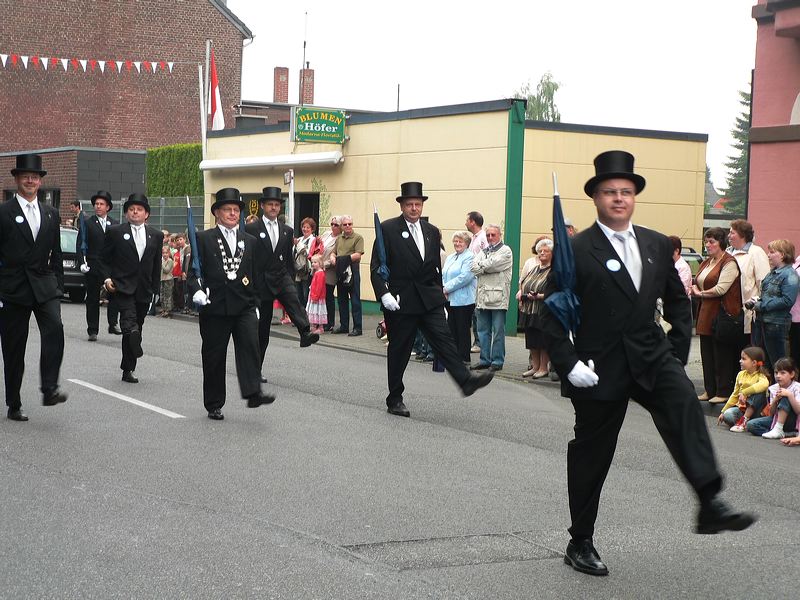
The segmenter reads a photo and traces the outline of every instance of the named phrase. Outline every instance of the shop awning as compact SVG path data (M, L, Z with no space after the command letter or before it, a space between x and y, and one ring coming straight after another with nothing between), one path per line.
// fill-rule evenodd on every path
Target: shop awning
M296 167L311 166L334 165L338 164L344 160L343 153L338 151L265 156L217 159L207 159L200 162L200 170L245 169L271 167Z

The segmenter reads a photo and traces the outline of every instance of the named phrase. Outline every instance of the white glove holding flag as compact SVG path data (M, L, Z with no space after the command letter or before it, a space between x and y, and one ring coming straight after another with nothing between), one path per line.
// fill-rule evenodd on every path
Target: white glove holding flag
M203 290L198 290L193 296L193 302L201 306L205 306L211 303L211 302L207 294Z
M395 299L393 295L387 292L381 296L381 302L386 309L393 312L400 309L399 300Z
M581 361L577 362L568 375L568 380L574 387L581 388L593 387L599 383L599 376L594 372L595 366L593 360L589 359L588 365Z
M88 273L90 270L90 268L87 263L86 265L85 263L80 265L80 271L84 274Z

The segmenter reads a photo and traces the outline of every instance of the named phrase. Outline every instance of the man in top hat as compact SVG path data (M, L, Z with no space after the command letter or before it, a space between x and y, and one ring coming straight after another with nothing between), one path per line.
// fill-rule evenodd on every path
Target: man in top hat
M688 359L691 331L691 306L672 262L672 245L666 236L631 223L636 197L645 187L645 179L634 172L634 156L624 151L608 151L597 156L594 162L596 173L585 185L584 192L595 201L597 222L572 238L576 275L575 292L580 301L580 324L573 343L559 322L548 312L544 317L544 327L551 337L550 356L562 380L562 395L570 398L575 409L575 437L568 445L568 486L571 524L565 562L577 570L593 575L606 575L609 571L594 548L592 539L602 487L610 467L630 397L649 411L675 462L697 494L700 505L695 532L705 534L744 529L756 520L751 514L736 512L719 497L722 482L703 415L683 366ZM673 325L668 336L654 320L657 299L662 297L664 318Z
M240 213L245 207L236 188L224 188L217 192L211 210L218 225L197 235L198 254L202 273L193 273L188 280L189 289L195 303L200 304L199 325L202 339L203 393L204 404L210 419L222 421L226 394L225 383L226 360L229 341L233 336L237 376L242 397L247 399L247 406L252 408L275 401L275 396L263 394L261 390L256 308L259 300L255 256L258 240L244 231L239 231Z
M143 194L134 193L129 196L122 208L128 222L110 227L107 231L100 262L103 272L104 286L109 293L113 294L119 311L119 320L122 331L122 358L121 362L122 380L129 383L139 383L134 371L138 360L143 354L142 345L142 329L145 318L160 282L163 233L145 223L150 213L149 199Z
M118 223L108 214L113 206L112 198L109 192L101 190L92 196L91 202L96 214L85 220L87 250L85 256L82 251L84 231L79 228L76 245L80 268L85 277L86 293L86 311L88 341L96 341L99 330L99 314L100 310L99 297L103 281L103 270L99 263L105 239L106 231L112 226ZM116 303L112 295L107 310L108 332L117 335L122 334L117 325L118 321L118 311Z
M0 205L0 337L4 364L6 401L8 408L7 418L17 421L27 421L28 417L22 412L20 391L24 369L30 316L33 312L39 328L41 340L40 369L40 388L43 395L43 405L49 406L65 402L68 396L59 390L58 383L64 348L64 335L59 303L64 289L59 213L54 207L39 203L37 195L42 179L46 174L39 155L24 154L16 156L16 166L11 172L18 188L14 199Z
M269 342L274 300L278 299L300 334L300 347L307 347L319 341L319 335L310 331L310 324L304 307L300 304L293 279L294 271L292 250L293 246L293 229L278 220L282 203L280 187L264 187L262 196L259 200L263 215L261 219L246 225L246 231L257 239L256 265L260 298L259 321L258 330L260 354L262 366ZM262 377L262 382L267 383L266 377Z
M371 281L376 298L381 301L388 331L389 343L387 351L387 375L389 392L386 400L388 413L409 418L410 412L403 401L403 377L410 355L417 329L421 331L438 358L467 397L490 382L494 374L491 370L472 375L461 360L446 320L440 256L441 234L438 228L421 219L424 203L427 199L419 182L401 183L401 195L396 198L402 214L381 223L388 279L381 275L381 264L378 242L373 247L371 262Z

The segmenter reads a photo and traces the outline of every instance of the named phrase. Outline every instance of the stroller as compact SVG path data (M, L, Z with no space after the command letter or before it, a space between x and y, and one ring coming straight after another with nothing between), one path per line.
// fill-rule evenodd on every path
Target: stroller
M377 339L382 339L388 332L386 324L385 319L382 319L377 326L375 331Z

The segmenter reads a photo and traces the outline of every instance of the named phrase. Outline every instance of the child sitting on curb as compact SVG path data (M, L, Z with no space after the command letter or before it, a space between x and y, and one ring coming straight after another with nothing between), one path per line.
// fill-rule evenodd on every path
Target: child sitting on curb
M769 387L770 406L770 416L751 419L747 424L745 429L754 435L760 435L767 439L780 439L785 437L784 429L797 430L797 416L800 412L800 385L797 381L797 366L791 358L784 357L777 360L774 367L776 383Z
M746 423L754 416L760 416L762 410L766 404L766 397L765 393L769 385L769 373L764 365L765 354L761 347L746 347L741 353L740 364L741 370L737 376L733 392L719 415L718 424L724 423L730 426L730 432L745 432Z

